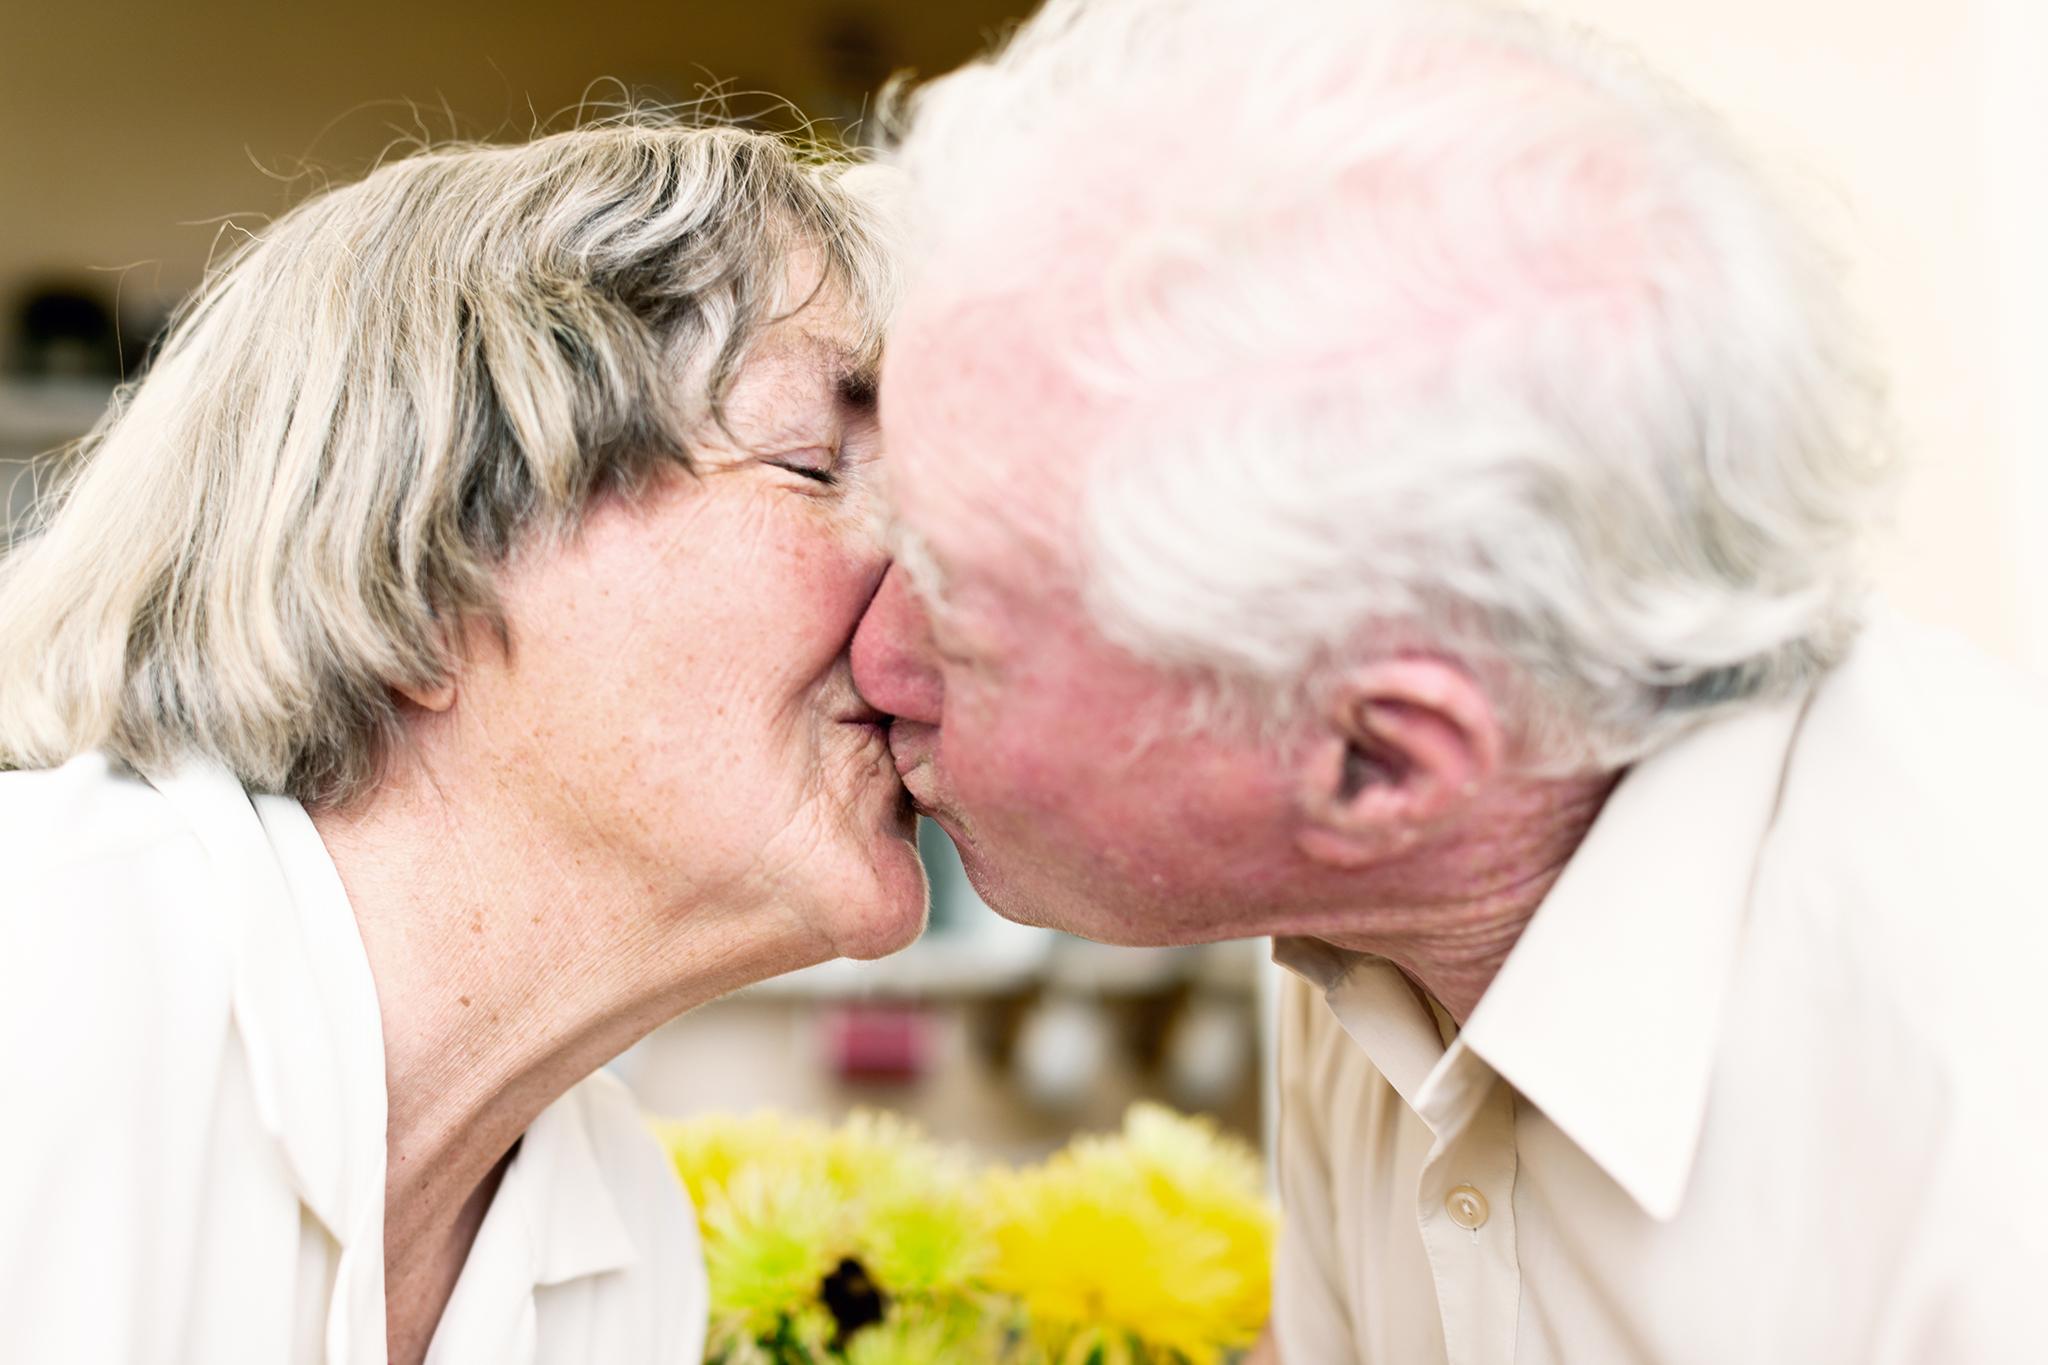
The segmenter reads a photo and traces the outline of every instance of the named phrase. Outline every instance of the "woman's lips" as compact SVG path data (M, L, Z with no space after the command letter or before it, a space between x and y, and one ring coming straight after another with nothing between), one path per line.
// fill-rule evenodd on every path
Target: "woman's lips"
M888 748L899 780L921 811L926 807L918 788L929 784L929 773L924 770L936 746L934 727L910 722L870 708L861 708L841 716L841 723L861 728Z
M891 718L888 714L863 706L844 714L839 718L841 723L863 731L865 738L883 743L887 742Z

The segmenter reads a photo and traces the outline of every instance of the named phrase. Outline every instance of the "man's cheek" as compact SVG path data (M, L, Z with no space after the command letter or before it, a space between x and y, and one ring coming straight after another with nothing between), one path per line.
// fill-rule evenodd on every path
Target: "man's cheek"
M1042 815L1055 815L1086 802L1091 784L1091 772L1085 751L1077 751L1054 723L1031 731L1037 738L1033 743L1021 728L1005 738L990 766L1005 774L1013 802L1018 808Z

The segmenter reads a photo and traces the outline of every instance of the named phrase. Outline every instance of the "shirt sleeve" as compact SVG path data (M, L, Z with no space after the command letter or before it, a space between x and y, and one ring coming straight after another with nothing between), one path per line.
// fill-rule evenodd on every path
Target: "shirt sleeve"
M1279 1008L1277 1164L1282 1210L1276 1262L1273 1323L1276 1342L1283 1365L1337 1365L1355 1359L1354 1338L1337 1244L1325 1114L1319 1099L1311 1042L1316 1012L1328 1009L1306 983L1288 973L1282 982Z

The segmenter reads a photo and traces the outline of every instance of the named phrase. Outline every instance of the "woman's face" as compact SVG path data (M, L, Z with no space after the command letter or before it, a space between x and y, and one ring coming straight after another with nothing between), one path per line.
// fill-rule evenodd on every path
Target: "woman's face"
M501 582L514 647L507 663L476 682L499 696L468 697L469 722L500 730L482 738L545 840L628 879L628 894L687 909L737 912L752 932L784 931L818 955L876 956L905 946L923 926L926 895L911 813L881 728L852 686L847 648L887 565L881 537L880 462L871 377L855 370L851 321L822 297L769 330L728 396L728 431L707 430L692 450L697 468L633 498L601 498L568 544L535 546L513 558Z

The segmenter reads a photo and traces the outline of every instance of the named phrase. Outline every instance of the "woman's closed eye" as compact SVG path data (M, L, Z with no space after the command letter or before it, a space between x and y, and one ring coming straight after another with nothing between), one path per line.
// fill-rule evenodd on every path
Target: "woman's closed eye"
M787 452L768 458L765 462L826 487L836 486L839 481L837 452L829 448L817 447Z

